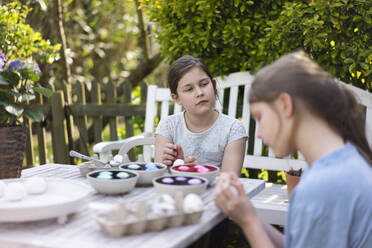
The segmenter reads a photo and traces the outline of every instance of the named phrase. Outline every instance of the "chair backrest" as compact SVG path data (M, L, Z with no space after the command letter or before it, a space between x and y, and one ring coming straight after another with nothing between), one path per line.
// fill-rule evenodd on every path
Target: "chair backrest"
M247 130L250 130L250 124L255 122L251 120L248 99L249 91L254 78L249 72L237 72L224 77L217 77L217 84L218 98L216 105L217 110L242 121ZM268 155L262 155L267 152L260 139L256 138L256 133L257 129L251 126L251 130L255 133L254 137L249 137L247 144L247 149L243 167L252 168L274 170L279 171L284 170L304 168L307 166L301 154L299 154L298 159L291 158L277 159L269 148ZM151 85L148 89L145 126L145 132L154 132L154 126L158 105L160 105L161 109L159 118L161 119L169 115L171 102L170 91L168 88L161 88ZM366 107L366 127L367 137L370 144L372 143L372 133L369 127L372 126L372 94L350 85L345 84L347 88L353 91L360 103ZM148 147L144 147L144 157L153 156L153 151ZM174 103L173 114L182 111L182 107ZM252 155L248 155L248 150L254 151ZM249 145L253 146L253 150Z

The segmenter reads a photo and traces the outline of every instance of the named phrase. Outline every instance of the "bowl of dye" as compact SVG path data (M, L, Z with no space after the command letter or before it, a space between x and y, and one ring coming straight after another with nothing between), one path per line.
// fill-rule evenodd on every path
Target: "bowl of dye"
M196 176L184 176L169 175L165 176L154 178L152 182L157 193L162 194L166 194L175 195L177 191L181 191L185 195L192 193L201 195L205 190L208 184L208 180L202 177Z
M132 171L120 169L110 169L106 170L97 170L90 172L86 176L89 182L96 191L102 194L114 195L115 194L121 194L129 192L134 188L139 176L138 174Z
M120 170L121 169L132 171L138 174L139 176L137 183L137 185L141 186L152 185L152 180L157 177L162 176L167 170L167 166L163 164L159 163L136 162L135 162L130 162L132 163L126 163L119 166Z
M210 165L196 164L184 164L182 165L176 165L171 167L170 170L172 175L187 176L197 176L202 177L208 180L210 186L213 183L220 170L219 167L214 166Z

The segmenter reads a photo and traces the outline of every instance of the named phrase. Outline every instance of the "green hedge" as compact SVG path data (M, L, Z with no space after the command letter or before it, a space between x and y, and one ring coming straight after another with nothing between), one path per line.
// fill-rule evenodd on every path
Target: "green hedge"
M254 1L238 0L184 0L180 1L166 0L142 0L142 8L146 9L146 14L156 27L156 37L161 46L161 51L164 57L170 62L186 53L203 58L215 75L227 74L231 72L249 70L254 71L282 55L297 49L302 48L308 53L324 68L343 81L352 83L360 87L371 89L372 77L372 0L309 0L305 1L259 0Z
M48 40L44 40L40 32L35 32L26 22L26 18L30 10L26 5L22 5L18 0L4 5L0 5L0 52L3 52L9 61L17 58L24 59L33 59L39 61L45 61L50 64L59 58L58 52L61 46L60 44L52 45Z

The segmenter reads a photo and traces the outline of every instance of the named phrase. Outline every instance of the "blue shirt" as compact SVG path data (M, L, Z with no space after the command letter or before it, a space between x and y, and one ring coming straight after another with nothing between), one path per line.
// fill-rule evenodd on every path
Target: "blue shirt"
M315 161L302 175L300 182L291 194L290 202L285 233L285 247L289 248L296 247L300 248L313 247L332 247L343 248L345 247L372 248L372 168L360 154L352 144L348 143L345 146Z

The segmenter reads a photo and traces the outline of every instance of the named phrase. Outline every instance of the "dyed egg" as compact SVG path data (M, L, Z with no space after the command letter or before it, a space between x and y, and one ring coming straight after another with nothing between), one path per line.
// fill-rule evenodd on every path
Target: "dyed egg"
M177 176L175 179L178 181L185 181L188 179L185 177L181 176Z
M177 169L180 171L188 171L191 169L187 166L179 166Z
M207 168L205 166L201 165L194 165L194 168L199 169Z
M128 165L128 168L131 169L136 170L141 168L141 166L136 164L135 164Z
M111 179L112 177L112 175L111 174L107 174L99 173L97 177L95 178L104 179Z
M126 172L119 172L119 174L118 172L116 176L119 178L128 178L131 176Z
M163 183L170 184L174 182L175 181L171 178L163 178L162 181Z
M44 178L40 177L32 177L28 179L27 179L24 184L29 194L40 194L44 192L47 188L47 183Z
M192 180L191 178L188 182L188 184L194 185L199 184L203 183L202 182L200 179L194 178Z
M204 167L205 168L201 168L197 169L197 172L200 173L206 173L211 171L209 169Z
M144 166L147 168L157 168L157 165L154 163L149 163Z

